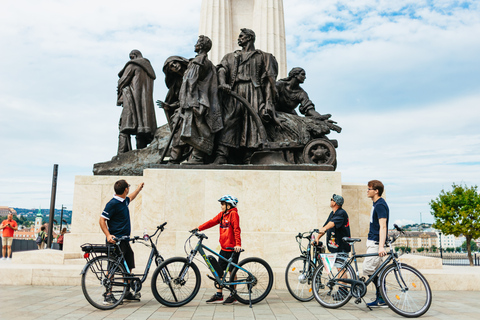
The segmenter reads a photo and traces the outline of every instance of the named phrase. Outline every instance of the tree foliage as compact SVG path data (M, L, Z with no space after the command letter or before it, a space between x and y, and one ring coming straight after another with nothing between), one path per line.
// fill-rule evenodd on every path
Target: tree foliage
M473 251L478 251L478 247L475 241L473 240L471 240L470 243L470 250ZM463 251L467 251L467 241L465 241L462 245L462 247L461 245Z
M435 220L433 227L441 231L446 235L452 234L457 237L461 235L465 236L468 244L473 239L480 238L480 196L477 191L477 186L473 186L469 188L465 185L456 185L455 182L452 186L453 191L448 191L442 190L437 198L430 202L431 212ZM470 248L467 248L470 264L473 265L473 261Z

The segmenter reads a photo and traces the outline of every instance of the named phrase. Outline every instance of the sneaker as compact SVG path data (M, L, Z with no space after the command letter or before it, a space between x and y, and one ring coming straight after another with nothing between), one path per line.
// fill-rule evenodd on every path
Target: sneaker
M216 294L214 294L210 299L205 302L208 303L222 303L223 301L223 295L220 295L220 296Z
M104 300L103 304L106 305L114 304L117 303L118 300L115 298L113 294L104 294Z
M379 307L388 307L384 300L380 297L379 296L376 300L370 303L367 303L367 306L372 308Z
M135 294L130 291L128 291L125 295L124 299L129 300L140 301L140 293L135 293Z
M225 305L229 304L233 304L237 303L237 301L232 294L228 296L223 303Z
M6 260L6 258L4 257L2 257L1 260Z
M333 297L334 301L343 301L346 297L348 294L348 290L342 287L340 288L339 288L337 292L333 294Z

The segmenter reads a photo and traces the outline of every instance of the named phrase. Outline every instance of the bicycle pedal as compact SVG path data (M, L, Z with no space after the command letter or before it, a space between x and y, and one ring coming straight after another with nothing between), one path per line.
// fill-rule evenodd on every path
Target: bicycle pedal
M359 298L354 301L356 305L357 304L360 304L361 303L361 299Z

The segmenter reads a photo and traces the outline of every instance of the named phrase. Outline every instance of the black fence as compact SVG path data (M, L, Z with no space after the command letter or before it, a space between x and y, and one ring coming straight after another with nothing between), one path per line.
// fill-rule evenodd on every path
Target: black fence
M38 247L34 240L13 239L12 244L12 256L14 252L25 251L34 250L38 250ZM59 250L59 246L56 242L52 244L52 249L56 249ZM3 246L2 239L0 236L0 246L4 247Z
M470 262L467 254L451 254L443 253L443 256L439 253L415 253L415 255L428 256L426 257L442 258L442 265L459 266L470 266ZM472 253L473 263L474 266L480 266L480 254L474 253Z

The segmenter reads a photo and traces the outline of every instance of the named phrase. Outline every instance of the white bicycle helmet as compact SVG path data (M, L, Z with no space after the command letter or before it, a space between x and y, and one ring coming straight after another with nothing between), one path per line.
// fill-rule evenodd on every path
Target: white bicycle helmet
M229 204L233 207L236 207L238 203L238 199L237 198L230 195L224 195L217 201L222 202L224 202Z

